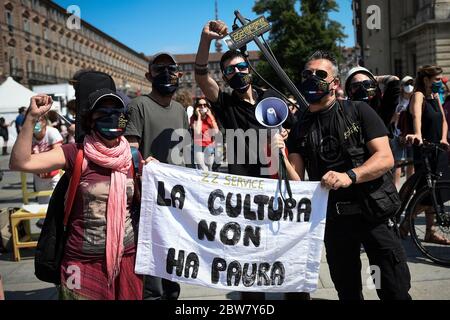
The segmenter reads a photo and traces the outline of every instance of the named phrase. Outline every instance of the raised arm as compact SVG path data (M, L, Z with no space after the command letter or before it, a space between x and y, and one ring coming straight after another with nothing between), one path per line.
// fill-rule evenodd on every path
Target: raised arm
M29 109L24 123L12 151L9 165L11 170L27 172L39 174L55 170L63 169L65 165L65 157L61 148L55 148L47 152L36 154L32 154L32 140L34 127L39 118L47 113L50 109L53 102L52 101L51 97L44 95L39 95L31 98L30 108Z
M219 94L219 87L215 80L209 75L208 70L209 53L211 42L215 39L221 39L228 34L228 28L222 21L209 21L204 27L202 32L198 50L196 57L195 76L196 81L208 100L212 102L217 102Z

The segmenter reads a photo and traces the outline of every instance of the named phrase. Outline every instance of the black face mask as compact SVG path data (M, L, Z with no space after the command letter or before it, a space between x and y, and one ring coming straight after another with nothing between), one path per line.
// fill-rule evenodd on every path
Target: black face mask
M309 104L310 102L311 104L319 102L323 97L327 96L330 92L329 87L331 83L326 82L326 81L321 79L314 75L304 81L300 86L300 90Z
M113 140L123 135L127 124L127 120L124 113L124 109L119 109L110 112L107 114L95 120L95 130L99 135L108 140Z
M251 74L237 72L228 82L231 88L240 93L245 93L248 89L252 82L252 78Z
M160 95L164 96L168 96L174 94L174 92L178 89L179 85L179 79L176 75L169 73L167 70L163 72L154 77L152 85L153 89L155 89Z
M377 92L376 88L364 89L366 88L360 87L352 94L351 99L351 100L356 101L362 101L369 102L374 98L376 97L377 93Z

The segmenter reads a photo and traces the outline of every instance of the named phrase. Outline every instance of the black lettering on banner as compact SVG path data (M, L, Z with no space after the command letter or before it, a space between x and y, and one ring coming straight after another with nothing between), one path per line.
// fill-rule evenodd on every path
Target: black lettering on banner
M216 198L219 198L222 202L226 199L225 198L223 191L219 189L215 190L210 194L208 201L208 206L209 212L213 215L219 215L223 212L223 208L220 206L217 208L215 208L215 202Z
M285 278L285 270L284 265L280 262L278 261L273 264L271 272L271 284L274 286L279 285L280 287L283 283ZM277 285L277 281L278 279L278 283Z
M203 241L205 237L205 235L208 241L214 241L216 233L217 223L215 222L211 222L209 226L209 228L206 220L201 220L198 225L198 239Z
M254 285L256 279L257 265L256 263L251 264L252 268L252 271L250 275L248 272L248 270L250 265L249 263L245 263L243 268L242 281L244 286L246 287L250 287Z
M184 187L180 185L177 185L172 189L171 196L173 204L173 207L176 207L176 202L178 202L178 209L182 210L184 205L185 197L185 192Z
M176 266L176 275L178 276L182 276L184 263L184 258L185 252L181 249L178 256L178 259L175 259L175 252L176 252L174 248L170 248L168 252L166 263L166 271L168 274L172 274L174 266L175 268Z
M241 277L241 266L239 262L238 261L234 261L230 263L227 270L227 284L228 286L232 286L232 279L234 276L234 286L239 286L239 284Z
M268 275L267 276L267 272L270 268L270 264L268 263L262 263L259 265L258 276L258 280L257 282L258 286L263 286L261 285L268 286L270 285L270 279Z
M273 207L273 206L275 199L274 197L271 197L269 204L268 213L268 218L273 221L279 221L281 218L283 211L283 202L281 198L277 198L278 204L278 210L274 210Z
M244 237L243 240L244 246L249 246L249 240L251 240L255 247L259 247L260 246L261 232L261 228L259 227L255 227L255 229L251 226L246 226L244 233Z
M241 237L241 229L239 224L235 222L232 222L225 224L221 230L220 235L221 242L226 245L234 246L238 243ZM230 239L229 236L230 233L232 233L232 237Z
M236 194L236 205L234 208L232 205L231 200L233 196L233 193L229 193L227 196L226 201L226 211L229 217L230 217L234 218L239 216L241 212L242 208L242 198L241 194Z
M256 195L254 198L254 203L258 205L257 213L258 215L258 220L264 220L265 206L266 205L269 203L269 196L263 195Z
M171 206L171 199L165 199L165 187L164 182L158 181L158 189L157 204L160 206Z
M250 220L256 220L256 212L252 211L251 208L251 195L247 194L245 197L244 204L244 218Z
M284 217L283 217L285 221L289 218L289 221L293 221L293 217L294 215L292 211L296 206L296 200L292 198L288 198L290 199L286 199L285 204L284 213Z
M165 187L164 182L160 181L158 181L158 187L157 204L160 206L165 206L167 207L172 206L175 208L177 207L176 203L178 202L178 209L182 210L184 205L185 197L185 190L183 186L179 185L174 186L171 192L171 199L166 199L165 196Z
M214 258L212 263L211 276L211 282L212 284L216 284L219 282L220 276L220 272L226 270L227 265L225 260L221 258Z
M192 279L196 279L198 274L199 264L199 259L196 253L190 253L187 257L186 261L185 270L185 278L189 278L189 272L192 267L192 272L191 277Z
M307 198L302 198L304 199L301 199L298 205L297 212L297 222L301 222L301 217L302 213L304 215L303 220L304 222L308 222L310 221L311 211L312 211L311 204L311 200Z

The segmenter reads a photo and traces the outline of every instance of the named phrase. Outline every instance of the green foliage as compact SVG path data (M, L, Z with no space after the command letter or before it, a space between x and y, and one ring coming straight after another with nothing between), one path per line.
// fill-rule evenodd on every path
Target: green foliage
M265 14L272 26L268 42L272 50L280 64L293 82L297 84L301 81L301 73L308 57L317 50L323 50L331 52L339 59L340 55L338 44L346 37L343 31L343 26L337 22L330 19L328 14L332 11L338 11L338 5L335 0L256 0L253 10L260 15ZM270 66L266 61L263 55L262 59L257 68L258 72L267 80L278 88L286 90L283 84ZM296 4L300 2L300 13L296 9Z

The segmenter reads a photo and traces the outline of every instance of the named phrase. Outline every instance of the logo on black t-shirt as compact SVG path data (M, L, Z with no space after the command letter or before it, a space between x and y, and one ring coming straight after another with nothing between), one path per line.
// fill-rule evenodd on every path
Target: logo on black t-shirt
M330 163L334 163L341 159L342 151L339 142L337 138L333 136L327 136L321 140L319 148L319 155L321 159L325 162Z

